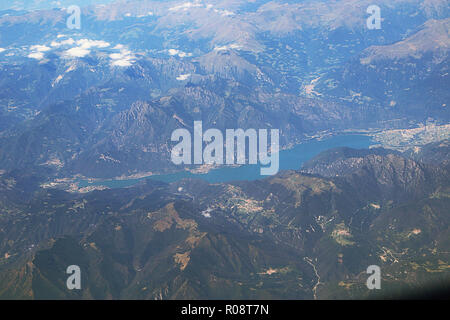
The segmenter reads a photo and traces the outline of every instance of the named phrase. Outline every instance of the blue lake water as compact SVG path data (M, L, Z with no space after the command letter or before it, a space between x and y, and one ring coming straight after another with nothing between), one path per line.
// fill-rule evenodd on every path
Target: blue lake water
M79 187L96 186L105 186L111 188L121 188L131 186L145 179L151 179L169 183L188 178L202 179L211 183L217 183L241 180L255 180L267 178L267 176L260 176L260 165L244 165L239 167L226 166L212 170L207 173L191 173L186 171L169 174L155 175L147 177L133 179L117 180L116 179L91 182L87 180L78 180L77 182ZM357 149L367 148L373 144L371 137L363 135L340 135L327 138L320 140L313 140L297 145L291 149L280 151L279 160L279 170L297 170L301 168L302 164L324 151L332 148L341 147L349 147Z

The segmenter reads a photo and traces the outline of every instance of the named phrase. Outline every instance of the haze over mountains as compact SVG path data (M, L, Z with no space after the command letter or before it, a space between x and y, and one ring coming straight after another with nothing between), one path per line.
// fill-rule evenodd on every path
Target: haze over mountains
M68 29L66 8L72 1L15 1L0 4L0 298L170 299L209 298L284 298L295 299L395 297L436 283L449 284L449 151L448 132L442 135L432 133L433 126L447 125L450 119L449 102L450 2L443 0L378 0L382 18L380 30L369 30L366 23L370 1L265 1L214 0L210 1L77 1L81 9L81 29ZM184 180L169 184L148 180L132 188L94 191L85 194L63 191L59 182L70 183L81 177L107 179L196 169L175 165L170 161L171 133L178 128L193 129L193 122L202 120L205 129L254 128L280 129L280 146L285 149L305 140L348 132L378 133L390 129L430 128L431 143L424 145L418 138L403 152L381 148L362 150L343 148L326 151L299 168L259 181L210 184L203 181ZM67 291L65 267L74 263L85 269L84 291ZM367 291L365 269L372 264L383 267L383 291Z
M235 1L201 2L153 1L119 1L108 5L97 5L83 8L81 30L68 30L66 24L68 13L61 9L3 14L0 18L2 56L1 73L2 130L0 168L5 169L47 166L60 176L82 175L92 177L107 177L167 169L169 133L179 127L191 127L194 119L203 121L206 127L230 128L268 127L281 128L282 145L290 145L324 130L406 127L429 121L440 123L448 121L448 29L448 6L446 1L403 1L380 3L383 14L382 30L368 30L366 24L368 2L337 1L330 4L319 1L296 3L258 1L244 5ZM85 166L86 160L96 163L94 170ZM139 154L133 160L126 156L131 153ZM68 126L75 118L80 125Z

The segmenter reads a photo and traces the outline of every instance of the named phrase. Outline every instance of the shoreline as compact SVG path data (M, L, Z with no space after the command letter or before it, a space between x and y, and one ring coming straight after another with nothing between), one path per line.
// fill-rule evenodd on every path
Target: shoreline
M173 172L157 173L153 172L149 175L142 173L135 174L128 176L122 176L104 179L100 178L87 178L79 176L71 182L79 184L80 180L82 180L88 183L95 183L96 185L80 187L78 188L81 189L92 187L98 187L105 186L100 184L105 182L128 181L136 180L137 181L131 185L135 185L144 179L153 177L174 175L186 173L194 175L206 175L215 170L230 168L237 168L246 166L247 164L239 165L235 164L231 165L201 165L195 168L186 168L183 170ZM280 148L279 152L288 151L305 144L314 141L320 142L334 137L343 136L371 136L370 134L354 131L352 132L340 132L336 133L326 132L322 132L319 134L307 137L306 139L302 139L301 142Z
M402 151L411 148L416 148L427 143L439 141L450 138L450 124L440 125L436 125L432 124L413 127L406 129L392 129L386 130L374 128L372 129L350 129L337 132L323 131L311 136L306 136L294 143L281 147L279 152L292 150L297 147L313 141L321 142L334 137L355 135L371 137L372 142L367 149L380 147ZM59 178L47 183L42 184L43 187L59 187L71 192L89 192L95 190L109 189L109 187L101 183L108 184L112 182L129 182L132 184L123 187L133 186L148 178L160 176L181 175L185 174L192 175L206 175L215 170L227 168L239 168L249 164L237 165L239 164L227 165L207 165L203 164L192 168L185 168L182 170L170 172L159 172L151 171L141 172L129 175L122 175L110 178L98 178L86 177L79 175L69 178ZM88 185L80 186L80 182L84 182ZM396 141L402 141L399 143L392 143ZM414 142L410 140L419 140Z

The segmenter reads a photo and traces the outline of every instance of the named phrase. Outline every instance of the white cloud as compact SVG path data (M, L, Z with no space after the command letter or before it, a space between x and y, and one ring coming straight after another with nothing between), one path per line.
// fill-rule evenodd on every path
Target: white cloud
M186 11L192 8L203 8L207 10L213 10L214 12L223 16L231 16L235 15L235 13L228 10L223 9L214 9L212 4L209 4L205 5L201 3L199 2L201 1L197 1L193 2L186 2L182 4L169 8L169 11L181 11L179 10Z
M192 74L181 74L183 75L179 75L178 77L175 78L180 81L184 81L188 79L191 75Z
M7 50L3 48L0 48L0 53L1 53Z
M30 47L31 50L37 52L45 52L51 50L50 48L44 45L34 45Z
M65 50L65 54L72 57L84 57L90 54L90 50L80 47L75 47L70 49L66 51Z
M71 45L75 44L78 46L72 48L65 51L65 55L71 57L75 57L79 58L84 57L90 54L92 48L105 48L110 46L110 43L101 40L81 39L76 41L71 38L70 39L63 41L60 43L52 43L58 45Z
M116 66L123 67L127 67L131 66L134 62L135 57L131 51L124 49L124 45L117 45L116 44L115 49L120 49L122 50L118 53L113 53L108 56L112 59L111 65Z
M28 58L30 58L38 60L42 60L44 57L44 53L40 52L33 52L28 55Z
M168 52L169 55L174 56L178 55L178 56L182 58L187 57L193 56L192 55L192 53L186 53L180 50L174 49L169 49Z
M225 51L231 49L242 49L242 46L238 44L229 44L231 45L217 46L213 49L215 50L213 51Z
M67 39L69 40L65 40L60 43L63 45L72 45L76 42L71 38Z
M221 10L223 11L218 11L222 14L220 15L227 16L233 16L234 14L233 12L226 10Z
M192 3L194 2L187 2L180 5L169 8L169 11L174 11L183 10L185 11L189 9L190 8L198 7L202 7L203 5L197 1L198 2Z
M44 59L44 52L51 50L50 48L44 45L34 45L30 47L30 52L27 57L33 59L40 60Z
M105 48L110 46L110 43L106 42L102 40L95 40L85 39L81 39L76 42L78 46L85 49L89 49L93 47L101 48Z
M169 55L173 56L178 54L179 52L179 50L174 49L170 49L168 50L169 54Z
M122 59L123 55L120 53L114 53L109 55L111 59L116 60L118 60Z
M146 14L137 15L137 18L142 18L148 16L153 16L154 14L154 13L150 11Z
M60 42L54 41L52 41L51 46L54 47L58 47L66 45L71 45L75 44L75 40L71 38L68 39Z
M116 60L112 62L112 65L115 66L124 67L128 67L132 65L132 61L126 59L122 59L120 60Z
M214 13L215 12L223 16L233 16L234 14L233 12L226 10L222 10L214 9Z

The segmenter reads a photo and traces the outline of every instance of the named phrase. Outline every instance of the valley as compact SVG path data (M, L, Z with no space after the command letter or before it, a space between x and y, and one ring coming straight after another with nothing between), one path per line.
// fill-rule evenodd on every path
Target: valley
M382 289L377 295L392 297L423 282L447 281L449 275L448 236L448 169L428 165L388 150L338 148L327 151L306 163L300 171L284 171L264 181L242 181L210 184L200 180L187 179L169 184L151 180L131 188L97 191L84 194L71 194L55 190L40 190L26 203L2 200L2 207L10 210L9 215L2 215L2 236L11 240L2 244L0 270L4 298L30 294L35 298L125 298L129 297L173 299L214 297L257 298L364 298L376 294L366 289L363 273L368 264L379 264L385 273ZM66 264L76 264L88 272L85 289L74 295L64 290L63 273L57 271ZM32 268L16 277L24 287L20 289L16 280L12 282L13 270L24 270L32 261ZM450 154L448 141L439 145L435 152ZM33 238L24 238L19 234L34 234ZM17 183L7 186L6 190L16 187ZM332 152L342 154L337 158Z
M184 179L201 179L213 183L219 183L231 181L263 179L267 177L260 175L260 165L255 165L248 164L239 166L226 166L210 167L200 170L191 169L187 171L162 175L156 174L143 174L137 177L119 177L115 179L107 180L90 179L86 178L66 179L47 183L43 187L57 187L68 190L79 190L83 191L90 187L96 187L119 188L133 185L147 179L151 179L169 183L178 181ZM343 146L357 148L366 148L370 146L370 139L365 136L345 136L317 139L280 151L280 157L282 165L281 170L298 170L302 163L326 149Z

